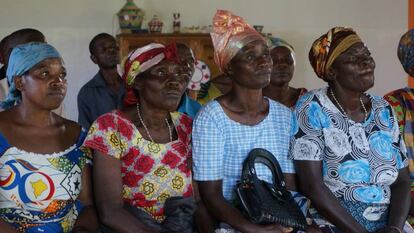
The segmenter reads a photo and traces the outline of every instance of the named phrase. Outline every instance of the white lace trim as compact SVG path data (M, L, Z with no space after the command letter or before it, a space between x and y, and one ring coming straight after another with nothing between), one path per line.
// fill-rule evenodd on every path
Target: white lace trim
M53 158L62 156L69 153L71 151L75 149L77 145L75 144L71 146L63 151L59 152L55 152L50 154L45 154L30 152L20 149L16 147L10 147L5 154L8 153L26 154L30 156L40 156L49 158Z

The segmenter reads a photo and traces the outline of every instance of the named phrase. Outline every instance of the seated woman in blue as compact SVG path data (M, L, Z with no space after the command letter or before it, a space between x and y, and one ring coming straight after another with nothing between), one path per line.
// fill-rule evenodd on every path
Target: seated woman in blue
M15 47L11 54L7 71L7 76L10 86L8 96L1 106L6 110L0 113L0 228L2 233L15 233L19 232L32 233L72 233L96 232L97 220L93 206L90 177L90 170L86 156L79 148L87 134L74 122L63 118L51 111L60 106L66 94L67 87L66 72L62 59L56 49L46 43L29 43Z
M357 34L351 28L334 27L315 41L309 53L309 58L317 76L327 82L328 87L312 91L299 98L295 112L298 122L298 127L294 127L296 132L292 142L291 153L294 158L301 191L312 201L315 211L311 211L315 221L323 232L346 233L379 232L413 232L404 226L410 206L410 181L407 165L406 149L400 133L397 121L390 106L384 99L366 93L374 84L374 75L375 63L368 49Z
M214 29L211 34L215 51L215 61L223 72L233 79L233 87L230 92L208 103L200 111L193 122L193 165L194 179L198 182L201 199L213 216L220 222L238 231L259 233L268 232L288 232L293 230L280 225L260 225L254 224L245 217L232 204L235 186L241 175L242 164L252 149L257 148L264 148L271 152L277 159L284 173L288 188L294 190L294 171L293 162L288 159L289 141L290 143L291 112L288 108L262 95L262 89L269 84L272 67L272 62L269 49L263 37L240 18L227 11L219 10L213 20ZM258 173L264 179L269 180L271 174L269 170L258 168Z

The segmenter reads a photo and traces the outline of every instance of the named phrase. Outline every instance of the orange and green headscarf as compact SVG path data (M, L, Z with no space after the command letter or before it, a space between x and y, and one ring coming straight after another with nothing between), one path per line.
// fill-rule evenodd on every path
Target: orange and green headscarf
M309 52L309 59L312 66L316 74L319 78L324 79L327 72L337 57L347 50L353 45L362 41L360 38L352 28L340 27L334 27L313 42L312 46Z
M259 40L265 41L262 35L255 30L255 29L245 22L243 18L235 15L229 11L223 10L218 10L215 15L213 19L213 28L211 33L210 33L212 40L214 48L214 59L220 70L225 73L227 69L228 64L237 53L240 50L246 45L254 41Z

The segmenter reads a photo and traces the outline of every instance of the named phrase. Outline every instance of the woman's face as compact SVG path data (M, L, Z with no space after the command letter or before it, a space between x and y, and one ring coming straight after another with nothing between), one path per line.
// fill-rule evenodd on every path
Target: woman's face
M188 68L189 75L192 76L194 72L195 68L195 58L190 48L182 44L178 44L180 45L177 45L178 55L181 65L184 65L187 70Z
M234 82L234 83L247 88L254 89L261 89L265 87L269 84L272 70L272 60L270 56L270 52L268 47L265 42L260 40L256 40L244 46L236 55L231 61L229 65L228 73Z
M29 70L26 74L21 77L17 77L16 86L21 92L23 101L30 102L45 110L52 110L59 107L64 99L67 89L66 70L60 58L48 58L37 64Z
M273 66L271 78L271 83L272 85L281 86L285 84L290 82L293 76L295 63L294 56L290 49L287 48L282 46L278 46L271 50L271 57L273 62Z
M368 48L362 43L356 43L343 53L336 59L332 65L331 69L335 75L333 82L347 89L359 92L364 92L369 89L374 85L374 75L375 63Z
M164 60L144 73L142 77L137 77L136 88L139 93L139 97L141 98L153 106L163 110L174 111L178 108L179 103L188 83L189 79L188 69L182 65L174 63L173 61Z

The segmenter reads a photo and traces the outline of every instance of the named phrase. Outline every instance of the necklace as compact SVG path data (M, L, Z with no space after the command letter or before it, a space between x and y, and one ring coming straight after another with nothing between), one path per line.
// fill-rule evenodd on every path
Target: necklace
M154 141L151 135L150 134L148 129L144 122L140 113L139 104L135 105L137 106L137 114L141 124L142 124L147 135L152 143L154 143ZM171 143L172 141L172 129L167 119L166 118L164 119L169 131L169 137Z
M332 96L335 102L340 109L343 114L348 117L346 112L337 99L333 91L332 92L332 88L329 88L331 96ZM368 117L368 113L366 108L363 102L361 96L359 99L364 112L364 121L366 121Z

